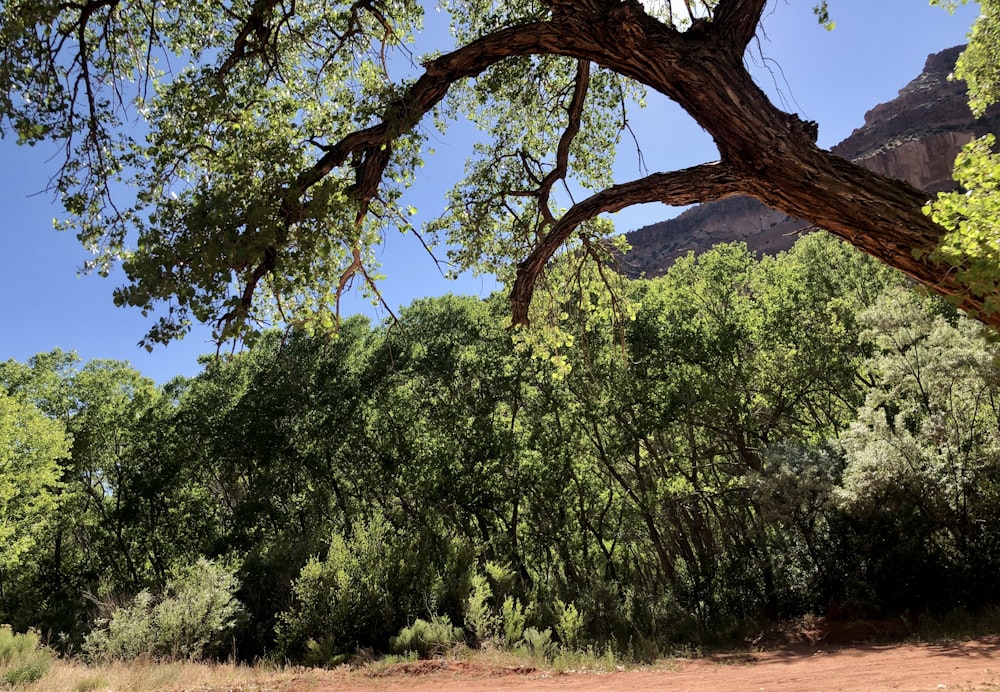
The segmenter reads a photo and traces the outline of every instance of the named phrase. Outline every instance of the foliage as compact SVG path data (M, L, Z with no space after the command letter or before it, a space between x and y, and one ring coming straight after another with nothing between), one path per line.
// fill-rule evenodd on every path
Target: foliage
M195 660L211 655L216 655L226 648L227 640L243 615L243 608L234 595L240 585L230 569L201 558L197 563L179 571L167 583L163 593L156 597L148 590L140 591L130 603L114 609L109 619L99 623L99 627L87 637L84 646L85 655L92 660L131 660L142 656L174 660L180 659Z
M0 608L19 630L35 625L63 651L76 651L89 629L86 651L96 657L278 657L330 665L365 651L420 650L465 639L471 646L532 648L537 656L648 660L665 651L740 639L760 622L828 611L862 615L989 607L1000 572L1000 491L997 345L945 303L914 296L901 278L829 236L814 233L778 257L757 259L739 244L681 260L662 278L622 283L635 319L617 321L582 276L580 296L551 295L532 310L568 316L559 369L506 332L503 295L485 301L452 296L416 301L385 325L347 319L333 340L301 331L267 333L248 352L206 359L200 375L157 388L122 363L81 363L61 351L0 365L5 399L75 437L51 490L64 511L38 524L34 547L3 572ZM118 610L102 613L79 594L98 593ZM208 613L206 631L192 625L186 608Z
M1000 158L995 153L995 136L990 133L965 145L956 158L953 176L960 187L958 191L940 193L922 211L948 231L930 257L954 267L956 277L965 283L969 294L982 302L981 313L992 314L1000 311L995 295L1000 268L1000 194L997 189L1000 178ZM954 76L967 82L969 106L978 118L1000 98L1000 6L996 0L981 0L980 6L981 13L974 25L966 49L960 54ZM932 4L942 5L951 11L957 3L932 0ZM960 304L963 296L955 295L952 300Z
M934 255L954 266L973 295L984 298L983 311L990 313L1000 310L1000 305L991 296L998 284L998 268L1000 264L1000 236L997 231L1000 221L1000 156L993 153L995 139L993 135L986 135L967 144L956 159L954 175L960 186L961 191L940 193L935 200L926 206L924 212L949 231Z
M30 631L26 633L15 633L9 625L2 625L0 629L0 664L8 665L29 655L38 648L40 642L37 633Z
M323 560L313 558L304 566L293 587L294 601L291 608L281 615L277 633L279 649L285 657L297 658L308 648L333 654L352 653L364 644L376 644L383 649L406 622L434 605L428 602L434 577L433 568L415 537L397 534L384 518L377 516L355 526L349 539L337 534L332 536L329 551Z
M892 293L875 309L861 315L868 328L862 337L877 346L871 364L880 373L883 384L870 390L856 420L842 438L847 461L837 495L855 517L881 522L891 548L885 548L879 562L889 574L869 576L874 586L885 584L879 598L888 597L888 582L906 583L905 598L916 607L928 602L983 603L990 600L988 582L996 572L997 545L991 531L983 528L998 520L995 502L1000 476L1000 438L997 433L1000 416L996 370L998 354L995 344L984 343L978 327L965 321L955 324L922 308L912 294ZM922 569L897 572L893 564L912 564L918 560L927 560Z
M171 565L196 561L210 536L206 526L204 504L187 484L176 453L183 445L171 423L173 401L127 363L94 360L81 366L76 355L57 350L35 356L24 364L8 361L0 365L0 383L18 400L31 402L50 419L47 423L65 430L73 437L68 459L59 465L51 494L62 510L36 523L38 549L30 553L30 563L6 584L2 609L17 627L37 626L53 637L60 633L60 645L69 648L80 645L84 633L91 628L88 603L79 597L81 593L135 593L144 586L163 586Z
M825 1L814 6L813 11L817 18L817 20L823 27L829 31L835 30L836 23L831 20L829 12L828 3Z
M411 625L403 628L398 635L390 639L390 651L399 654L414 652L421 658L428 658L442 654L453 648L464 639L461 628L453 626L448 616L434 616L429 622L419 618Z
M507 596L502 603L500 611L500 622L502 623L503 635L503 641L508 647L512 647L521 640L525 632L525 624L527 619L522 605L519 600L511 596Z
M534 658L545 660L551 658L555 648L554 644L551 640L552 631L548 628L540 631L533 627L527 627L523 632L521 639L521 646L527 650Z
M492 609L489 602L492 596L492 590L486 577L479 573L472 575L470 593L465 603L464 618L467 627L474 636L478 643L483 643L497 636L497 618Z
M184 336L193 320L211 325L216 339L257 340L267 324L329 335L339 324L339 300L354 284L378 301L377 249L390 230L417 233L428 248L447 247L449 272L484 271L516 284L515 323L525 323L536 287L569 297L577 287L563 275L544 280L546 267L563 257L588 258L592 271L604 271L614 229L607 215L634 204L653 202L684 205L745 192L767 198L795 216L821 218L866 248L928 246L938 229L921 217L913 190L854 166L815 164L832 155L815 147L815 128L775 107L753 83L742 58L759 25L766 3L665 2L443 1L432 4L441 21L423 23L430 3L402 0L346 5L306 0L287 5L276 0L193 6L176 0L75 3L12 1L0 10L0 132L26 144L54 140L66 154L51 183L66 212L58 227L72 229L94 257L87 267L106 276L119 265L127 281L114 292L115 303L158 315L143 341L148 348ZM674 100L708 131L720 148L720 164L707 164L615 185L612 161L649 89ZM470 121L480 133L438 219L420 216L407 192L430 154L431 131ZM902 250L885 255L933 285L954 283L943 264L927 262L914 266ZM767 167L729 166L730 161L765 160L777 135L787 144ZM826 1L812 3L820 26L833 27ZM868 214L871 204L889 206L896 214ZM971 72L995 60L969 58ZM633 47L622 52L620 34L628 35ZM414 55L412 45L433 49L430 55ZM927 232L909 234L909 220Z
M584 630L585 623L581 614L573 603L565 603L557 598L556 607L557 620L555 624L555 630L562 645L569 650L577 650L581 644L581 636Z
M968 86L970 107L976 116L982 116L988 107L1000 99L1000 29L1000 4L995 0L979 0L980 15L972 27L967 48L960 57L955 72L955 77L966 82Z
M0 386L0 575L17 567L25 554L31 551L58 511L58 492L61 474L60 463L69 454L69 444L63 424L59 421L46 418L31 402L22 397L8 395Z
M50 650L40 645L40 640L36 632L15 633L9 625L2 625L0 629L0 685L14 687L33 683L44 677L48 671L54 656Z

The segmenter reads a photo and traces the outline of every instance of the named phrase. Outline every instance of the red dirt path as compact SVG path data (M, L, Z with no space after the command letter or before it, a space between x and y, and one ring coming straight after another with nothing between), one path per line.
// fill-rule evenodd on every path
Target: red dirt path
M795 647L760 653L722 655L695 660L669 660L652 667L609 673L556 673L528 668L512 668L457 661L439 660L397 665L378 672L334 670L305 672L282 692L318 692L324 690L343 690L349 692L487 692L495 690L550 690L592 692L611 690L643 692L660 691L783 691L962 690L1000 689L1000 635L967 642L912 644Z

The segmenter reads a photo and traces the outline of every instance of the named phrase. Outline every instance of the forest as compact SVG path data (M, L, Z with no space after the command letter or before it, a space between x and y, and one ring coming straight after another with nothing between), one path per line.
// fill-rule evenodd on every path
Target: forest
M58 145L49 189L65 212L55 225L74 232L91 257L84 269L125 279L113 299L152 318L142 345L153 350L207 324L219 348L203 357L199 374L158 384L124 361L90 360L57 349L0 365L0 685L40 679L45 670L8 667L8 651L44 646L87 662L199 659L325 665L386 655L425 656L456 648L527 650L541 659L565 651L643 662L686 646L733 645L797 617L916 620L955 613L997 615L1000 574L1000 257L1000 159L991 135L968 143L956 164L957 191L936 198L817 147L818 125L777 107L752 79L745 59L769 4L764 0L693 0L685 3L596 0L442 1L448 39L418 59L410 49L424 28L425 4L413 0L183 3L172 0L13 1L0 7L0 136ZM740 243L681 258L661 277L629 280L613 270L625 247L607 216L635 204L687 205L745 194L818 228L778 256L759 256ZM486 299L453 295L418 299L383 321L340 315L340 298L358 284L378 303L377 254L390 230L415 235L446 274L490 274L505 288ZM615 180L610 162L629 133L628 113L650 94L670 98L713 138L719 159L676 170L657 166L636 180ZM437 138L459 120L481 132L438 217L419 221L405 194ZM976 115L1000 98L1000 2L985 0L956 73L967 82ZM819 23L832 28L831 7L813 2Z
M200 374L157 386L123 361L81 361L60 350L0 364L0 617L18 632L33 628L53 647L94 660L158 657L230 657L330 664L358 652L427 651L429 644L587 649L643 661L679 644L733 641L770 623L807 614L864 617L982 610L994 604L1000 571L1000 347L982 325L834 237L816 232L777 257L758 258L737 244L681 260L660 279L625 281L611 294L592 265L554 266L576 290L535 300L560 326L528 339L511 330L505 296L418 299L383 324L352 316L332 336L298 329L266 332L253 349L205 355Z

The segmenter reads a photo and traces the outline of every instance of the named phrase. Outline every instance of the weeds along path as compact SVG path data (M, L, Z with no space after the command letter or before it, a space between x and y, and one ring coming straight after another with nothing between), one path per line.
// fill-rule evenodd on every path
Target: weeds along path
M908 690L1000 690L1000 635L973 641L927 644L862 645L827 648L821 645L749 654L727 654L696 660L670 660L653 667L609 673L554 673L527 667L514 668L459 661L428 661L394 666L378 671L310 671L280 687L283 692L315 692L321 690L408 692L484 692L496 690L554 690L659 692L765 690L769 692Z

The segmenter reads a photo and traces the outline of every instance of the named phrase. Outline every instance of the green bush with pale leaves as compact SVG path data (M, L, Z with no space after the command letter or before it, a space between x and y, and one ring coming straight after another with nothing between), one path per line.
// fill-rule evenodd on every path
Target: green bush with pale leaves
M130 660L144 656L159 659L177 659L197 660L223 651L227 646L232 633L244 616L244 608L234 596L240 585L232 569L202 558L193 565L180 571L168 581L162 593L158 596L147 590L140 591L127 605L115 608L110 618L99 621L99 626L87 636L83 648L85 656L91 661Z

